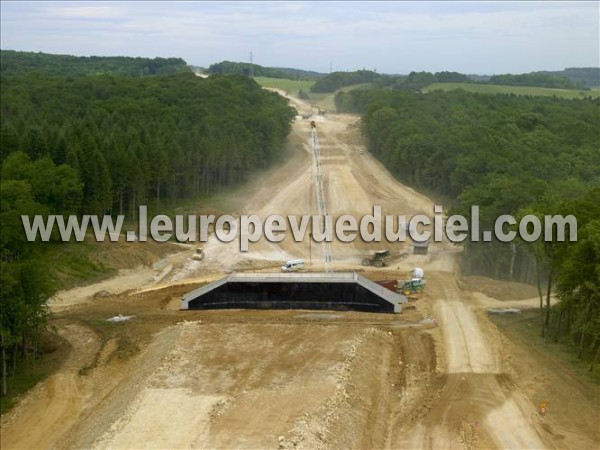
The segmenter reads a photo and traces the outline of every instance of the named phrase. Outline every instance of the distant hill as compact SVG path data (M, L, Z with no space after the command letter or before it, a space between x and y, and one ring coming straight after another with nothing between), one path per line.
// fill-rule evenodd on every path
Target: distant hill
M467 76L471 81L480 82L488 82L491 77L491 75L472 74L468 74Z
M575 83L567 77L553 75L548 73L534 72L535 73L519 74L509 74L495 75L490 78L489 83L494 84L513 86L526 86L552 88L567 89L575 89L583 87Z
M364 70L351 72L335 72L319 80L311 87L311 91L315 93L330 93L347 86L362 84L367 83L372 83L374 87L410 91L416 92L433 83L444 82L470 82L469 76L456 72L445 71L433 73L427 72L412 72L408 75L394 75L380 74L372 71Z
M495 84L469 82L471 83L433 83L424 88L421 92L432 92L437 90L450 91L459 89L470 92L484 94L497 94L527 96L550 96L560 98L576 99L589 98L600 98L600 91L583 89L578 90L572 89L560 89L531 86L511 86Z
M96 56L84 57L50 54L38 52L24 52L8 50L1 50L0 55L0 74L5 75L17 75L29 72L37 72L43 75L52 76L98 75L105 74L128 76L162 75L186 72L190 71L185 61L179 58L165 58L115 57L102 57Z
M291 68L273 68L294 77L293 79L300 79L304 78L309 79L319 79L324 77L328 74L318 72L299 69Z
M600 68L588 67L586 68L567 68L561 71L546 71L532 72L535 74L545 74L568 78L569 80L578 85L586 87L600 87Z
M343 87L352 85L372 82L382 76L375 72L366 70L358 70L360 71L348 72L334 72L319 80L309 89L315 93L331 93Z
M569 68L559 71L537 71L521 74L473 75L468 75L468 78L476 82L488 82L493 84L519 86L528 86L549 88L570 89L577 89L595 87L600 87L600 68L589 67L585 68Z
M260 65L240 62L224 61L210 65L206 72L212 74L233 74L250 76L299 80L316 80L325 77L325 74L300 69L272 67L264 67Z

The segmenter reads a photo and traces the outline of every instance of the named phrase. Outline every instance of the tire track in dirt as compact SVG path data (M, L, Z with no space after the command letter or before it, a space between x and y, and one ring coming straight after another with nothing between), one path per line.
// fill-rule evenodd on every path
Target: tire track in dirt
M446 379L438 397L432 402L430 412L420 422L418 426L399 439L404 444L414 448L455 448L459 446L466 448L485 448L530 449L547 447L547 443L543 442L534 421L535 410L503 372L499 356L500 350L473 310L464 300L464 293L459 292L453 273L428 272L428 288L433 299L433 313L441 327L446 357Z

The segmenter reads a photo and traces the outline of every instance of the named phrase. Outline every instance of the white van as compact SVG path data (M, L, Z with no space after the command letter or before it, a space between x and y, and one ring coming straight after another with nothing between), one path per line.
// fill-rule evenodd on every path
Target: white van
M284 272L292 272L300 270L304 270L305 266L304 260L300 259L296 259L298 260L290 260L285 262L281 267L281 271Z

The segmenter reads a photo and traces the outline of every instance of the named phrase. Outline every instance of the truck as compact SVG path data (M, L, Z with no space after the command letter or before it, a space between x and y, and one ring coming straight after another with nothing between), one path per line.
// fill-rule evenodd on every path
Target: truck
M382 250L374 252L371 256L363 258L362 263L363 266L372 266L380 268L380 267L387 266L390 258L390 254L389 250Z

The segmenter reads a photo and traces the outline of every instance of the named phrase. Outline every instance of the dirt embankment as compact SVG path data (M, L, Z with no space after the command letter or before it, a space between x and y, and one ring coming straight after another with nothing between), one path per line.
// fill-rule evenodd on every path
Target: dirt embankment
M2 449L16 448L27 449L49 448L63 436L80 418L88 388L85 381L81 376L81 369L92 364L100 348L100 342L97 335L89 328L79 323L73 322L59 327L59 334L71 344L71 350L67 359L59 372L53 375L33 388L13 411L2 417Z

